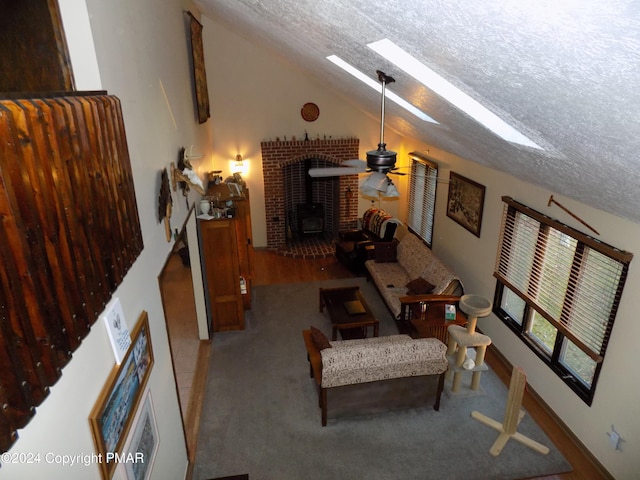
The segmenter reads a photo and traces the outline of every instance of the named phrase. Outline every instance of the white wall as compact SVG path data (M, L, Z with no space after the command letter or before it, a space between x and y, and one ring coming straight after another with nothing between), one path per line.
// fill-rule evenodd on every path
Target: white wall
M229 173L228 161L240 153L252 163L246 178L251 192L254 238L255 246L266 246L260 141L295 136L302 139L305 128L311 135L354 136L360 138L360 156L378 144L379 119L359 111L346 99L326 90L320 80L309 77L264 48L252 44L212 19L203 18L212 113L213 165ZM635 364L636 339L640 337L640 322L636 322L633 314L640 309L640 299L636 294L640 281L636 259L632 264L593 404L589 408L494 316L479 320L479 325L512 363L523 367L527 373L529 384L535 389L610 472L620 479L633 478L640 469L640 456L636 454L640 444L640 416L635 413L640 395L640 384L630 372ZM461 275L468 293L476 293L493 300L495 280L492 276L503 206L501 196L508 195L581 231L585 231L584 227L558 208L546 206L550 195L583 218L602 233L598 238L622 249L640 254L640 225L619 218L570 200L558 192L552 192L408 139L401 139L387 128L385 132L388 147L398 152L398 165L408 165L408 151L427 150L440 164L440 177L447 181L451 169L486 186L486 198L480 239L445 216L448 183L439 183L434 238L434 251ZM311 124L300 118L300 107L311 100L320 107L320 118ZM613 423L625 440L622 452L611 449L606 433ZM407 209L403 202L385 201L381 206L404 219ZM396 180L406 200L406 176ZM361 198L359 206L361 213L370 203Z
M186 19L180 0L99 1L60 0L63 20L68 36L77 86L83 89L104 89L121 99L144 244L144 250L114 295L120 299L129 326L133 327L142 311L148 311L155 362L148 385L153 398L160 442L152 477L158 479L183 479L187 464L186 450L158 282L158 276L173 244L166 241L163 225L157 221L157 201L159 190L160 171L176 160L179 146L192 144L205 154L209 144L207 127L198 125L195 115L188 56ZM41 454L41 462L37 464L14 464L3 461L0 470L0 479L27 479L58 478L83 480L101 478L97 464L68 466L48 462L46 454L78 456L92 454L95 450L87 419L114 365L114 357L103 325L97 322L63 371L62 376L27 427L19 431L19 438L10 453ZM186 218L188 210L184 197L176 192L173 196L174 204L172 226L180 229Z

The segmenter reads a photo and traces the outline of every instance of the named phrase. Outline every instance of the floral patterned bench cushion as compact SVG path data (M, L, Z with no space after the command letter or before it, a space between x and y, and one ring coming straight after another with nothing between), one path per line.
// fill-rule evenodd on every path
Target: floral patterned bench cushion
M368 339L347 345L343 343L337 348L325 349L321 351L322 361L322 378L321 385L326 388L403 377L440 374L446 371L448 367L448 362L445 355L446 347L442 342L434 338L418 339L412 339L407 336L378 337L390 341ZM337 342L332 342L332 347ZM407 337L402 339L396 337Z

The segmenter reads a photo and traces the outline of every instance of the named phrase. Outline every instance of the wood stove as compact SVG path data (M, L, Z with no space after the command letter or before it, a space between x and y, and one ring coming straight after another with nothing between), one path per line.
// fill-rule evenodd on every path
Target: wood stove
M324 208L322 204L318 203L297 204L297 210L298 230L301 235L305 235L322 234L324 231Z

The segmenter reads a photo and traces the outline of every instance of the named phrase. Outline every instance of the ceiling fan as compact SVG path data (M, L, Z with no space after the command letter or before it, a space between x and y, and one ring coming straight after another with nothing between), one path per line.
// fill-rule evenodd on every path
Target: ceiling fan
M377 69L378 80L382 83L381 96L381 109L380 142L377 149L368 151L366 155L366 162L359 159L345 160L340 167L318 168L309 169L309 176L314 177L325 177L357 174L371 172L371 174L360 188L361 193L368 196L398 197L399 194L395 186L387 174L392 173L403 175L403 173L394 172L397 153L386 149L384 138L385 96L386 85L395 82L394 78Z

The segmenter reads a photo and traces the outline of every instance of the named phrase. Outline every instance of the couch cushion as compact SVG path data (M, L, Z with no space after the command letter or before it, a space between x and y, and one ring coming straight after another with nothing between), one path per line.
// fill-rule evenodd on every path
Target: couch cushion
M442 263L422 241L416 236L412 234L407 234L398 245L397 252L397 262L405 268L410 279L423 278L435 286L432 293L437 294L442 294L457 277L446 265Z
M397 262L397 249L398 241L394 239L392 241L386 242L374 242L375 252L375 259L376 263L382 263Z
M407 295L417 295L428 294L434 291L435 286L426 280L421 277L412 280L406 284L407 291Z
M398 246L397 251L397 260L407 271L410 280L420 277L424 264L430 260L431 256L431 251L415 234L409 233L403 237ZM406 281L403 285L407 283Z
M406 289L405 285L412 279L408 277L405 269L399 262L391 263L376 263L375 260L367 260L365 265L371 277L379 287L379 290L390 289L400 289L406 296Z
M405 285L411 280L407 274L405 269L399 262L391 263L376 263L375 260L367 260L365 265L371 277L377 286L380 294L395 317L400 313L401 306L399 298L406 295L407 290Z
M312 326L310 328L312 337L315 344L318 350L322 350L326 348L331 348L331 345L328 339L323 332L316 328Z

